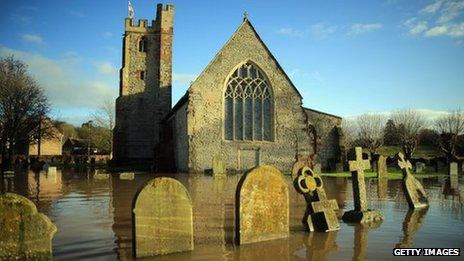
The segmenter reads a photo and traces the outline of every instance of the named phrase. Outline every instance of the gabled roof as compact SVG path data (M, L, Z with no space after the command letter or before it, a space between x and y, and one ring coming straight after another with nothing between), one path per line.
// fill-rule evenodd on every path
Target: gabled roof
M191 84L188 89L186 94L180 99L172 109L165 119L167 119L174 114L181 105L185 103L188 99L188 94L192 86L208 69L218 58L219 54L222 53L224 48L229 44L236 34L238 34L246 25L250 28L255 35L256 39L260 42L266 51L273 60L286 79L290 84L302 100L302 95L295 86L272 53L256 31L255 29L247 17L244 17L243 21L228 40L216 54L214 57L197 77Z

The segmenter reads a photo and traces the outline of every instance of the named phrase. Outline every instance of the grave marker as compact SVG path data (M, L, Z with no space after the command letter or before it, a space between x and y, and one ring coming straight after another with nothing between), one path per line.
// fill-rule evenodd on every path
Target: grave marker
M152 180L141 190L136 199L135 206L133 211L134 215L135 239L135 253L136 257L144 257L193 250L193 222L192 205L190 197L185 187L178 181L172 178L164 177L160 177Z
M289 194L287 186L283 176L279 170L272 166L262 165L252 169L242 176L238 184L236 192L236 204L235 208L236 226L236 241L240 244L244 244L289 237Z
M386 161L386 157L382 155L380 155L378 160L377 167L377 176L379 179L383 178L387 178L388 176L388 171Z
M355 151L354 159L349 161L349 170L351 171L354 203L355 209L344 213L342 219L346 222L355 222L362 223L374 221L383 219L382 214L377 210L372 210L368 209L366 194L366 190L364 176L364 170L371 168L369 160L363 160L362 155L362 147L356 147Z
M52 239L57 230L56 226L52 223L48 217L38 212L36 207L33 202L23 196L12 193L0 194L0 260L27 259L51 259L52 255Z
M428 200L426 196L426 193L422 185L410 172L410 170L412 167L411 163L407 160L404 159L404 155L400 152L397 154L398 162L398 166L402 169L403 175L403 183L402 185L404 193L410 208L413 209L428 207Z
M304 167L299 171L299 175L294 181L295 188L297 192L304 195L307 204L307 208L302 222L309 231L322 231L326 232L340 229L340 227L335 210L338 210L338 205L336 199L328 200L324 189L322 180L319 175L315 174L309 167Z
M213 176L222 176L226 175L226 168L225 163L220 155L216 155L213 157L212 164Z

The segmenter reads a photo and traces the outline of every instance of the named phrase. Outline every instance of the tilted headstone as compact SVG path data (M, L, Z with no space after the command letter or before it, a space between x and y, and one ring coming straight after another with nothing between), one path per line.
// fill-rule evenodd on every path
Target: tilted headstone
M299 171L299 175L294 180L294 185L297 192L304 195L307 205L306 211L303 220L304 226L310 231L321 231L325 232L339 230L340 226L335 210L338 210L338 205L336 199L328 200L324 189L322 180L319 175L315 174L309 167L304 167Z
M364 177L364 170L370 169L370 164L369 160L363 160L362 155L362 147L356 147L355 150L354 159L349 161L349 170L351 171L353 192L354 203L355 209L350 211L345 212L342 218L345 222L353 222L362 223L374 221L381 220L383 219L382 214L377 210L372 210L368 209L368 204L366 194L366 189Z
M279 170L272 166L262 165L252 169L242 176L237 186L236 195L235 215L236 219L236 241L240 244L244 244L289 237L289 194L287 186L283 176Z
M398 162L398 166L402 169L403 175L403 183L402 185L404 193L410 208L413 209L419 208L428 207L428 200L426 196L426 193L422 185L410 172L410 170L412 167L411 163L407 160L404 159L404 155L401 152L397 154Z
M388 176L388 172L386 160L386 157L382 155L380 155L378 159L377 165L377 169L378 175L376 176L380 179L383 178L387 178Z
M226 175L226 168L225 163L220 155L216 155L213 157L212 164L213 176L222 176Z
M425 171L425 167L426 167L425 163L421 162L416 162L415 167L415 173L423 173Z
M192 205L191 200L186 188L178 181L172 178L164 177L161 177L150 180L147 184L140 192L136 198L134 210L135 244L135 254L137 258L141 257L159 255L193 250L193 222Z
M57 230L56 226L52 223L48 217L43 214L38 212L36 206L28 199L22 196L12 193L0 194L0 260L12 260L16 259L23 260L36 260L51 259L52 255L52 239Z

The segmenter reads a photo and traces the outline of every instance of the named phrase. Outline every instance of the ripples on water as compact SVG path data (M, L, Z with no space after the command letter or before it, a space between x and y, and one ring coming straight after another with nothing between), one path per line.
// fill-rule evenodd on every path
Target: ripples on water
M303 197L295 192L291 184L291 177L286 177L290 193L290 238L240 246L234 246L234 203L235 191L240 175L228 176L222 179L201 175L176 174L171 176L179 180L187 187L192 199L194 214L194 235L195 251L164 256L156 259L230 260L235 259L304 260L391 259L393 247L464 247L463 181L459 182L458 192L449 190L445 178L437 178L422 180L430 201L430 209L408 213L408 206L403 194L400 181L379 182L375 179L366 180L366 184L370 208L380 209L386 218L377 229L356 225L351 225L341 222L341 229L335 232L325 233L306 233L301 225L301 221L305 208ZM135 194L154 174L136 174L134 180L121 180L118 174L111 174L92 171L81 171L63 170L55 174L35 173L20 174L8 182L8 190L27 196L37 205L39 210L49 216L58 227L58 231L53 240L53 251L54 259L61 260L90 258L103 260L132 259L131 205ZM337 212L340 218L344 211L353 209L351 181L345 178L323 178L328 197L336 199L341 209Z

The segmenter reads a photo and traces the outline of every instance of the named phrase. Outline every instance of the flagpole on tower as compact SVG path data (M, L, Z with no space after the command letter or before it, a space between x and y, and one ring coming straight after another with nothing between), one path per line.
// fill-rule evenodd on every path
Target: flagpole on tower
M132 19L134 16L134 10L130 1L131 0L128 0L128 17Z

